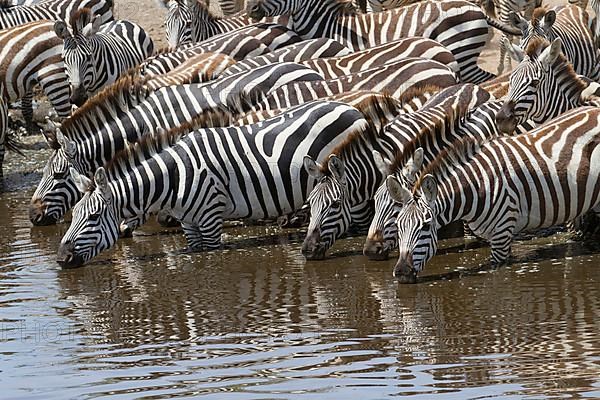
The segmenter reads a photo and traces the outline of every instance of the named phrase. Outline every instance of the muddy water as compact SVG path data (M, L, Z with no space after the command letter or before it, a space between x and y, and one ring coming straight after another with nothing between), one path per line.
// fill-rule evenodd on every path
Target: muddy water
M66 226L32 228L25 215L46 151L27 151L27 159L9 156L4 192L0 194L0 381L1 398L60 398L113 396L127 398L195 397L245 399L303 399L378 398L403 395L424 399L600 397L600 249L569 241L565 234L516 244L516 264L496 270L474 270L489 256L486 248L463 251L463 240L446 241L442 252L428 268L421 284L400 287L390 278L393 262L373 263L360 256L361 238L343 239L327 261L307 264L299 252L302 233L266 227L228 229L226 250L204 254L186 254L182 235L150 227L97 258L91 266L63 272L52 260Z

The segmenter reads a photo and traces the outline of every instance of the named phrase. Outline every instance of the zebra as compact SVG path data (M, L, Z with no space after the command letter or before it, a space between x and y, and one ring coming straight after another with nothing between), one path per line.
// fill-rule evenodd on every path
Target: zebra
M248 26L253 23L249 17L243 15L226 18L220 18L213 15L209 10L207 5L201 0L171 0L167 3L168 9L165 21L166 35L169 45L173 50L183 44L200 42L214 36Z
M361 50L404 37L421 36L436 40L453 53L460 69L462 81L476 83L491 79L494 75L477 67L477 59L487 41L489 26L487 17L478 6L464 0L453 0L440 2L426 1L381 13L369 14L358 14L350 2L342 0L255 0L248 4L248 12L251 17L257 19L289 13L289 26L303 38L328 37L339 41L353 51Z
M159 75L154 75L146 78L143 84L143 88L147 93L152 92L166 86L196 83L201 83L214 80L221 76L224 71L235 64L235 60L229 56L219 53L202 53L190 58L176 68L165 74ZM139 69L135 67L131 73L139 74Z
M120 220L165 210L181 221L188 245L194 251L218 249L221 244L221 232L224 219L258 219L283 215L301 207L314 183L302 167L303 156L307 153L314 157L324 156L348 136L371 135L370 127L360 111L343 103L325 102L313 102L298 107L290 112L255 125L202 129L189 132L181 128L147 137L139 143L129 147L121 157L117 156L107 165L96 170L93 181L71 170L78 188L84 195L73 211L73 220L60 245L56 261L63 267L78 267L117 242Z
M88 8L100 19L100 23L106 23L113 20L113 0L44 0L35 4L29 5L12 5L5 2L0 8L0 29L4 29L13 27L30 22L44 20L68 20L71 15L82 8Z
M61 55L62 43L54 34L52 21L37 21L0 31L0 101L1 105L0 110L0 147L0 172L2 167L4 152L3 148L7 139L8 119L8 105L20 98L27 129L30 133L33 127L32 120L32 109L31 104L34 87L39 84L59 117L64 118L70 115L71 105L69 98L69 88Z
M541 6L542 0L484 0L483 8L494 18L498 17L498 20L505 24L510 23L512 18L510 14L513 13L518 14L523 13L526 19L530 19L535 8ZM503 74L505 66L505 60L507 57L507 43L512 41L512 36L504 32L500 43L500 57L497 71L497 75ZM510 56L508 56L509 65L510 67Z
M49 134L47 138L52 154L43 170L42 177L32 197L29 212L30 219L34 225L47 225L56 223L75 203L80 197L68 168L73 167L81 173L90 174L103 164L128 142L137 140L144 134L153 132L159 127L166 129L173 128L209 110L225 108L240 101L234 100L247 91L258 92L255 88L262 88L265 93L293 80L319 80L323 78L312 70L294 63L278 63L199 85L168 86L151 93L145 98L132 97L130 88L140 82L121 80L119 87L112 86L97 94L61 124L60 131L65 140L60 142L55 135Z
M141 75L154 75L166 73L179 65L189 58L205 52L221 53L228 55L237 61L250 57L256 57L301 41L298 35L281 25L264 23L221 35L197 44L186 45L175 51L170 51L166 49L147 59L141 65Z
M510 77L510 88L503 105L496 115L496 122L501 133L511 134L516 126L527 120L531 120L537 123L541 123L573 108L585 105L600 105L596 98L590 99L588 87L594 92L596 85L590 85L575 73L572 65L561 52L561 39L556 39L550 44L545 40L537 38L529 42L523 61L515 68Z
M224 16L232 16L239 13L245 9L245 0L218 0L217 2L221 11Z
M344 75L348 75L371 68L393 63L407 58L418 57L437 61L448 66L458 77L460 73L454 55L443 46L434 40L418 37L413 37L389 42L347 55L333 58L318 58L304 61L301 63L313 69L323 75L325 79L333 79L338 78Z
M294 62L298 63L304 61L317 58L337 57L351 54L350 50L338 42L334 40L326 38L304 40L299 42L259 56L247 58L239 61L223 72L223 76L228 76L272 63L279 62Z
M366 70L331 80L310 82L294 82L274 90L270 94L254 104L251 109L255 110L287 108L308 101L331 96L355 90L383 91L394 97L399 97L405 92L414 87L430 85L436 85L440 87L446 87L454 85L459 81L456 76L447 66L432 60L417 58L406 58L401 61Z
M114 21L102 26L100 19L92 17L92 10L84 8L73 14L71 18L72 33L64 21L56 21L54 28L57 36L64 41L63 55L66 71L71 89L71 102L80 107L90 95L96 92L105 85L112 83L126 70L140 63L153 52L153 44L152 40L141 27L128 21Z
M591 18L589 25L592 30L593 28L595 42L596 46L600 46L600 24L598 24L598 18L600 14L600 1L596 0L590 0L592 1L584 0L568 0L568 4L578 6L583 10L585 10L590 2L591 8L594 12L594 19Z
M370 140L350 141L334 150L324 163L319 163L310 157L305 164L308 171L318 182L308 198L311 216L306 237L302 246L302 253L309 260L319 260L324 258L327 250L333 245L334 241L347 231L350 226L364 227L369 225L372 215L371 201L376 190L383 182L384 175L380 171L372 154L376 151L388 160L411 143L420 129L434 129L440 125L454 126L468 111L470 105L477 105L489 99L490 95L476 86L463 84L450 87L432 97L443 99L461 94L470 100L456 103L451 97L452 107L443 103L424 107L416 112L400 115ZM402 129L403 125L409 128Z
M453 221L462 220L480 237L489 240L491 247L491 263L497 265L506 262L509 256L514 235L519 232L549 227L571 220L597 207L600 199L600 109L596 107L583 107L572 110L526 134L509 137L502 137L483 143L470 138L441 153L421 174L413 190L406 189L395 177L388 178L387 186L391 196L400 206L396 221L400 253L393 272L401 283L414 283L427 262L436 253L439 228Z
M529 23L516 13L510 13L511 23L519 28L522 32L522 37L518 47L508 43L510 53L520 61L524 55L522 49L526 49L529 43L536 38L540 38L552 41L558 38L562 40L563 53L572 64L578 74L583 75L595 81L600 81L600 51L596 45L592 33L588 27L588 16L586 12L577 6L567 6L561 8L557 11L538 8L534 11L532 19Z
M600 105L600 101L596 98L588 96L586 83L576 75L564 56L560 55L560 38L551 45L539 39L530 43L529 52L536 56L533 60L527 58L518 65L511 76L509 93L504 101L488 102L471 111L469 118L461 124L458 137L493 137L503 134L526 133L538 125L558 116L567 110L586 105ZM374 196L375 206L375 215L371 224L363 252L372 259L386 259L389 252L397 246L396 229L394 223L398 208L383 184ZM382 172L392 174L402 179L401 163L393 160L378 164ZM536 85L530 85L533 80L540 80ZM431 146L431 139L425 146ZM543 99L553 99L552 103ZM407 129L398 125L397 129ZM426 160L431 161L431 154ZM405 160L406 156L399 159Z
M354 0L355 7L365 13L378 12L387 11L396 8L409 5L420 1L422 0Z

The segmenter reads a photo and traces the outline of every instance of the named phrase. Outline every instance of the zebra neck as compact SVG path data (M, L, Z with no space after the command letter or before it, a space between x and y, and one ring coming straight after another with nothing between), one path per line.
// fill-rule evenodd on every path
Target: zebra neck
M463 219L468 220L473 218L477 208L477 183L467 175L459 165L450 171L447 171L447 175L443 177L437 176L439 184L438 187L438 193L435 205L437 218L438 228L445 226L455 221Z

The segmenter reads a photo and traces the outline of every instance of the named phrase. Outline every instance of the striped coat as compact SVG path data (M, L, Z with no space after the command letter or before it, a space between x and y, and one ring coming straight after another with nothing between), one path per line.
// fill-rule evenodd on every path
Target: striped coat
M99 17L101 23L106 23L113 20L113 0L44 0L32 5L12 6L4 6L0 7L0 29L4 29L35 21L46 20L51 20L56 21L61 20L65 21L69 20L70 16L78 10L85 8L91 9L92 13Z
M600 202L600 108L586 107L570 111L526 134L513 137L503 137L481 144L472 140L463 142L443 153L422 174L412 193L393 178L387 183L391 196L402 205L397 220L399 243L399 256L394 272L401 282L415 282L417 275L437 250L437 230L453 221L464 220L474 233L490 242L492 263L505 263L509 256L514 235L519 232L549 227L569 221L598 206Z

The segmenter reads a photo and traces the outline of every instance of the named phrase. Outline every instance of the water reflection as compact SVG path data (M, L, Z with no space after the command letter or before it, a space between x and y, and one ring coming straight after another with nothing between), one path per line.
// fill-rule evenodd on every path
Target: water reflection
M600 396L600 323L599 248L570 241L564 234L518 243L515 249L516 264L501 269L476 268L490 256L487 247L465 250L462 240L448 240L419 285L398 286L390 277L394 261L374 263L354 254L363 245L360 237L341 240L334 257L319 263L306 263L299 252L302 233L261 226L228 229L225 250L201 254L185 253L183 236L153 225L97 258L90 267L61 271L54 263L54 253L67 225L31 228L26 216L27 201L36 183L27 181L22 173L0 197L1 228L0 257L0 380L7 396L62 398L113 394L128 398L202 395L217 398L378 398L394 395L410 395L415 398L452 398Z

